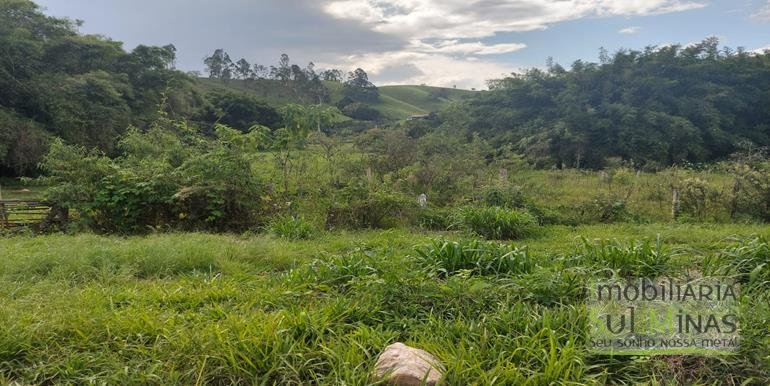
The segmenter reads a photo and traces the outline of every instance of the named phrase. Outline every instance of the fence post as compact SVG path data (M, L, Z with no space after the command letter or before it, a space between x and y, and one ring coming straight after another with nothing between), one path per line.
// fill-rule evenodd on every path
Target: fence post
M673 189L672 198L672 216L674 220L676 220L679 214L680 208L680 201L679 190L675 188Z
M8 223L8 219L6 213L6 209L5 204L4 202L0 202L0 221L2 221L3 227L7 228L9 224Z

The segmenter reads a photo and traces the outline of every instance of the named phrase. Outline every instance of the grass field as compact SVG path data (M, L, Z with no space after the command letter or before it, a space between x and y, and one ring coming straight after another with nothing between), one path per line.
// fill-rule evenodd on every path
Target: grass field
M477 275L463 270L448 276L438 275L416 257L415 247L439 237L462 240L463 234L397 230L326 233L313 240L292 242L265 235L162 234L129 238L89 235L14 236L0 240L0 383L41 384L366 384L378 352L388 344L398 340L433 352L447 365L447 384L528 384L682 383L767 384L770 380L770 306L766 295L742 299L749 310L741 324L745 344L736 356L716 358L678 357L610 357L589 355L584 347L587 332L581 287L590 276L608 266L604 262L584 260L583 239L653 240L659 237L669 258L664 273L707 269L722 254L756 236L770 238L770 227L756 225L619 224L577 227L547 226L536 236L514 243L527 248L536 268L526 272Z
M380 100L372 106L387 118L395 120L405 119L413 115L425 114L438 111L449 102L473 95L474 91L426 86L405 85L379 87L380 95ZM280 106L290 103L297 103L294 96L276 81L270 80L256 80L252 81L234 80L225 81L205 78L199 78L198 83L201 90L224 89L249 93L274 106ZM336 102L342 98L342 84L335 82L324 82L325 86L329 91L332 101Z

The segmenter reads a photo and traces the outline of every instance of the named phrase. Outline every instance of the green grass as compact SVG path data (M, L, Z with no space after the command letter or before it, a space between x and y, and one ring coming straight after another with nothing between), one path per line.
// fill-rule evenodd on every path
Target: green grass
M432 352L446 364L448 384L515 384L698 383L767 384L770 380L770 339L766 336L770 311L766 291L745 299L744 344L738 355L724 358L670 357L611 358L587 354L585 347L585 309L582 303L582 285L593 273L623 261L621 255L648 256L653 250L634 240L659 241L669 260L658 268L667 274L700 268L703 262L751 274L766 256L766 245L747 236L770 237L770 229L760 225L621 224L572 227L548 226L532 238L515 241L504 248L509 251L528 251L502 265L494 253L464 254L457 259L437 251L427 253L432 260L458 263L452 275L438 275L420 259L415 247L441 244L431 244L436 238L465 245L467 235L403 230L324 233L309 241L290 241L278 237L194 234L164 234L126 238L84 234L1 238L0 248L0 383L43 384L366 384L379 350L399 340ZM583 245L609 238L620 241L597 251ZM481 242L476 249L492 250L501 246ZM465 265L477 270L475 274L464 274Z
M425 114L438 111L448 103L472 95L474 91L426 86L404 85L379 87L380 95L380 100L372 106L387 118L395 120L402 120L414 115ZM278 81L268 80L256 80L252 81L234 80L225 81L205 78L198 78L198 87L203 91L218 89L232 90L251 94L275 106L281 106L291 103L298 103L286 88L281 86ZM333 104L342 99L342 84L335 82L323 82L329 91Z
M30 200L38 199L43 194L45 187L31 185L23 183L17 179L0 179L0 198L7 200L11 199Z

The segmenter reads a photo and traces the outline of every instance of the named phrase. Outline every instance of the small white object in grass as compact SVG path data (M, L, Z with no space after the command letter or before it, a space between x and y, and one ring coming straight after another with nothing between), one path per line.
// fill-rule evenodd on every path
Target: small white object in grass
M418 196L418 203L421 208L423 208L427 207L427 195L424 193L423 193Z
M386 380L390 385L403 386L415 386L422 385L433 386L438 384L443 377L444 367L436 357L426 351L408 346L402 343L398 342L385 348L378 358L377 362L375 366L374 375L378 380Z

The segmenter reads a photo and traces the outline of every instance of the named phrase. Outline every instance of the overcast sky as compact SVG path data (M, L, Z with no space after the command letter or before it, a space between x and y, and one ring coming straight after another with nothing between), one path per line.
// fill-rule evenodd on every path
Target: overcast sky
M225 48L234 60L244 57L251 63L276 64L281 53L288 53L293 62L303 65L312 60L318 68L365 69L377 84L422 84L482 88L485 80L528 67L543 67L548 56L552 56L555 62L568 65L577 59L597 61L599 47L606 47L610 52L622 48L642 48L648 45L697 42L708 36L718 36L725 45L753 50L770 47L770 0L394 0L37 0L49 15L64 16L84 21L81 32L102 34L125 43L127 50L139 44L165 45L172 42L178 49L178 68L185 70L202 70L202 60L216 48Z

